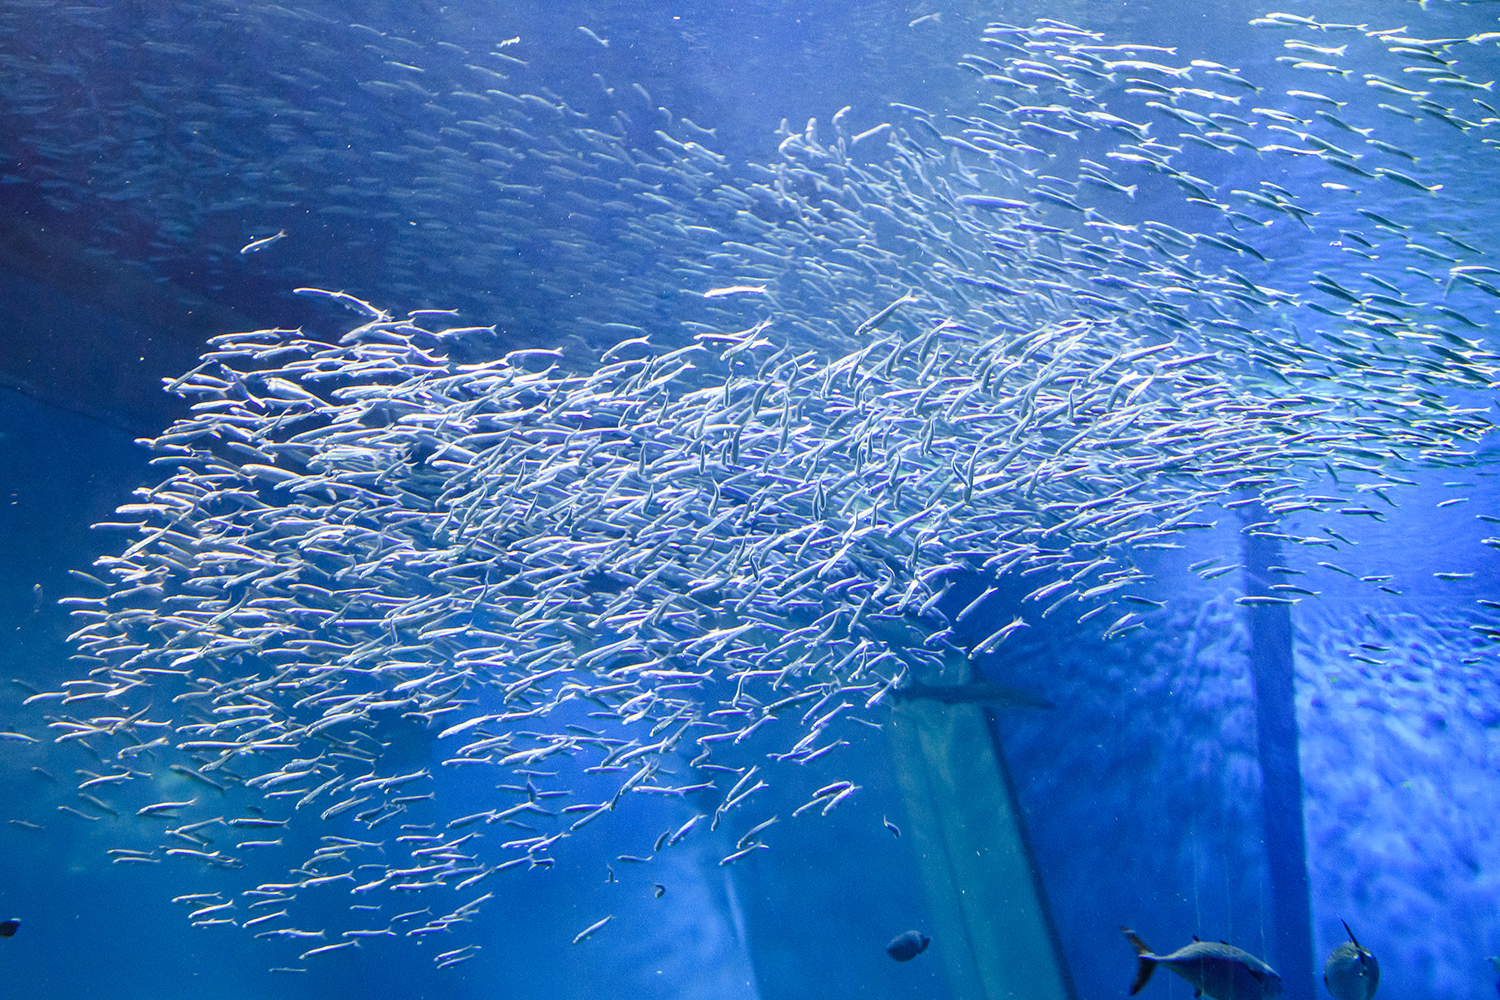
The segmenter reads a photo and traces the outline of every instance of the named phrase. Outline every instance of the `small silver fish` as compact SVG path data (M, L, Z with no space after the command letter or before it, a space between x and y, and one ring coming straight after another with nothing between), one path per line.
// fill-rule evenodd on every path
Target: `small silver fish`
M1196 941L1168 955L1156 955L1132 930L1121 928L1136 950L1139 959L1138 972L1129 992L1132 997L1144 988L1158 964L1166 965L1195 987L1196 995L1205 995L1216 1000L1268 1000L1280 995L1283 986L1279 977L1266 963L1241 949L1221 942Z
M1378 988L1380 972L1378 962L1370 951L1359 944L1346 922L1342 922L1350 938L1349 942L1341 943L1330 955L1325 963L1324 980L1329 993L1337 1000L1371 1000Z
M275 242L288 236L284 228L277 233L277 234L261 239L252 242L240 249L239 253L243 255L247 255L261 250Z

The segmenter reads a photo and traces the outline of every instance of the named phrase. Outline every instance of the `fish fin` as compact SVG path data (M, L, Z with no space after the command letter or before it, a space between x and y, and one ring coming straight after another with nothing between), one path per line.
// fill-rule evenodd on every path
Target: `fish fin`
M1157 964L1156 960L1142 955L1138 960L1138 969L1135 979L1130 988L1129 995L1133 996L1137 994L1147 985L1153 974Z
M1156 959L1151 956L1151 949L1130 929L1122 927L1123 932L1136 950L1139 962L1136 976L1128 995L1133 996L1140 992L1149 981L1158 963Z

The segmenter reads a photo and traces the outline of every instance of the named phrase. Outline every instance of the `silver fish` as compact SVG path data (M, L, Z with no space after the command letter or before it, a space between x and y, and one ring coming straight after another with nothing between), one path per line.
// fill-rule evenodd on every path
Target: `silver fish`
M240 249L239 254L246 255L257 252L286 237L286 229L282 229L277 233L271 236L253 241Z
M1222 942L1205 942L1197 940L1167 955L1156 955L1131 929L1121 928L1137 951L1139 963L1136 978L1129 991L1130 996L1138 994L1149 981L1157 965L1166 965L1195 987L1196 995L1205 995L1216 1000L1268 1000L1281 994L1282 984L1280 978L1267 964L1244 950Z

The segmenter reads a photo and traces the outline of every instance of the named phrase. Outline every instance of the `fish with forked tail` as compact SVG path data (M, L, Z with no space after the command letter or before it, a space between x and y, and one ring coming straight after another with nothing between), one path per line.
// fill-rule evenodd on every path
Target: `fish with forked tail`
M1156 955L1132 930L1121 928L1136 950L1139 962L1137 974L1129 992L1132 997L1144 988L1158 965L1166 965L1195 987L1195 996L1207 996L1215 1000L1269 1000L1280 995L1282 987L1280 977L1267 964L1244 950L1222 942L1205 942L1196 940L1168 955Z

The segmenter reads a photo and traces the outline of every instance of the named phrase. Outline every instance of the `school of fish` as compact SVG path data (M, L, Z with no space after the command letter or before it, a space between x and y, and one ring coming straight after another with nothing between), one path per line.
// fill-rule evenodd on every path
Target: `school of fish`
M428 161L437 219L443 190L485 173L496 204L473 214L503 242L520 242L518 220L561 195L614 226L611 247L649 241L657 257L611 255L546 221L530 237L579 267L593 290L542 345L516 348L475 314L483 298L431 305L432 283L388 285L417 309L307 284L295 292L328 309L326 329L268 329L215 337L197 367L167 385L193 412L149 443L163 478L118 509L119 552L78 577L91 591L70 599L80 676L27 699L41 714L32 730L80 753L76 796L45 821L118 825L114 863L253 872L239 893L184 894L193 924L237 926L307 961L380 937L424 937L468 924L504 882L549 864L575 834L644 798L685 799L694 814L628 857L642 863L689 837L719 836L726 866L768 849L772 824L838 808L860 790L836 775L848 727L879 724L903 687L970 681L967 664L1050 617L1116 636L1150 621L1134 556L1243 511L1246 529L1320 547L1389 510L1412 468L1463 464L1493 426L1477 393L1500 383L1486 315L1500 287L1473 234L1436 230L1431 209L1464 183L1372 132L1442 126L1487 156L1499 118L1461 62L1500 33L1446 40L1274 13L1255 23L1287 34L1285 64L1234 68L1052 21L990 25L961 65L974 75L974 105L961 115L896 105L890 119L853 130L848 109L782 135L771 163L736 163L711 148L713 133L600 80L610 114L503 87L525 47L498 36L491 51L456 51L351 25L386 71L358 84L377 100L440 105L391 162ZM1033 578L1023 613L961 640L954 629L979 607L944 603L953 579ZM269 258L298 237L290 225L261 227L217 250L226 259ZM776 803L776 772L813 765L830 780L804 803ZM1337 68L1348 44L1390 54L1388 76ZM334 894L349 898L345 927L299 919ZM1315 593L1288 582L1240 602L1292 604ZM1316 535L1287 535L1278 520L1297 511L1325 519ZM1333 241L1348 268L1296 251L1305 240ZM449 776L477 773L493 793L455 795ZM1261 163L1286 161L1285 184L1245 179ZM414 274L446 258L408 243ZM440 968L475 957L468 945L434 956ZM413 764L413 739L442 762ZM1500 639L1493 613L1475 631Z

